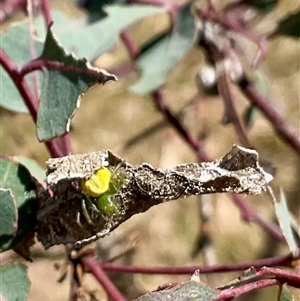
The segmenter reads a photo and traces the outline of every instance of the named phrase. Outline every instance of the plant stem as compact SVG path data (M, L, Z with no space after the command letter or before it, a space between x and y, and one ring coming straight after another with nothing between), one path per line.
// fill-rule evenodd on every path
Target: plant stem
M265 288L270 286L279 285L280 283L275 279L264 279L255 282L249 283L239 287L231 288L221 291L219 296L211 300L212 301L223 301L228 300L228 301L245 294L256 290L261 288Z
M238 84L242 91L252 103L254 105L259 108L264 115L271 123L278 135L284 140L300 155L300 137L299 133L287 123L286 119L278 112L274 108L271 101L267 98L260 94L250 80L245 76Z
M97 279L104 289L113 300L118 301L126 301L126 299L119 291L116 287L107 276L101 267L96 260L90 257L88 258L83 258L82 261L83 264L85 269L93 274L96 279Z
M0 49L0 63L9 75L13 81L16 87L23 99L35 123L36 123L37 119L37 115L38 105L37 101L33 96L27 83L23 76L20 73L18 67L10 58L1 47ZM55 140L51 140L46 142L45 143L49 151L53 157L60 157L64 155L61 150L58 146Z
M195 266L173 267L144 267L128 265L123 265L112 263L105 262L100 264L103 270L110 271L128 273L153 274L193 274L195 270L200 270L200 274L208 274L224 272L244 271L250 267L253 267L257 269L267 266L271 267L274 266L290 266L294 260L300 259L300 254L295 259L291 254L274 257L266 258L246 263L230 264L221 265L201 266ZM262 272L266 274L269 272L268 271ZM298 250L300 251L300 247Z

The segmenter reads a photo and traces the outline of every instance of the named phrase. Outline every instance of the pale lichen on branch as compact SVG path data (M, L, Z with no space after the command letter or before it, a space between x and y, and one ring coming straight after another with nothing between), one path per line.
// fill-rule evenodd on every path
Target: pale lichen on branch
M47 179L48 189L39 188L38 193L38 203L37 218L39 222L37 230L39 239L46 248L58 244L74 243L76 247L80 247L108 234L133 215L147 210L151 207L163 202L200 194L228 192L232 193L255 194L260 193L268 182L272 180L272 176L263 170L258 163L258 155L256 151L235 146L224 157L216 161L197 164L182 164L170 169L163 169L155 168L146 163L134 166L109 151L102 151L79 155L72 155L61 158L50 159L47 161L48 171ZM94 191L101 191L97 194L91 193L84 188L86 183L91 184L90 179L94 176L95 181L93 185L99 185L103 182L108 181L104 190L99 190L96 186ZM111 173L111 177L96 179L108 172L98 172L107 170Z

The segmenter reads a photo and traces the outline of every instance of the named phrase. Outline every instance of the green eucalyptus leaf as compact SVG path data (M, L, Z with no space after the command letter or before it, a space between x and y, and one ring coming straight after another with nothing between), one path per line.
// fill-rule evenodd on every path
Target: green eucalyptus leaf
M14 156L15 159L27 168L34 177L42 181L46 178L46 170L41 167L35 160L22 156Z
M282 189L280 189L280 197L278 201L274 198L273 198L275 209L276 215L280 226L282 230L283 234L291 252L295 254L297 250L297 244L296 244L291 225L291 221L289 212L288 210L286 198L284 193Z
M148 5L132 5L128 6L116 5L112 5L104 8L104 12L108 15L106 17L92 23L89 22L89 18L75 19L71 19L59 13L56 13L60 21L53 24L53 33L66 52L75 53L77 57L84 57L90 60L93 60L108 51L118 40L119 33L130 25L139 20L148 16L164 13L166 9L159 7L155 7Z
M293 296L289 290L287 286L288 285L283 285L279 288L277 300L280 301L294 301L294 297Z
M39 141L46 141L64 134L69 131L70 125L70 121L79 107L82 94L91 86L97 83L103 84L109 80L116 80L115 76L106 72L105 70L96 69L89 66L85 59L77 59L71 55L67 55L62 47L58 43L54 37L50 28L49 28L46 39L43 52L40 58L49 61L56 63L62 63L63 67L61 69L57 68L44 69L44 79L41 93L40 102L37 119L37 133Z
M30 38L30 30L28 21L8 28L8 30L1 34L1 47L7 54L16 65L21 66L26 63L32 59L32 53L40 54L42 50L42 43L35 39L33 39L31 45ZM12 111L23 113L28 113L28 109L14 83L11 78L1 65L0 68L0 77L1 89L0 106ZM33 88L34 86L32 75L28 75L26 78L30 87ZM34 73L38 80L39 80L38 73Z
M155 90L163 84L167 75L182 58L191 47L194 37L194 17L191 10L193 2L188 2L177 14L174 21L174 26L171 35L165 35L165 32L150 44L151 47L147 46L137 60L137 65L141 73L141 76L138 82L131 87L132 91L139 94L144 94Z
M23 301L27 300L28 295L30 286L30 282L27 275L27 268L25 265L18 263L14 263L10 264L7 264L0 267L0 277L1 281L0 286L0 301Z
M191 281L190 282L182 283L170 288L163 289L152 292L133 300L138 301L166 301L164 300L181 301L185 300L194 301L210 301L217 297L220 293L216 290L206 284L201 282Z
M5 236L13 236L17 229L17 224L16 226L17 218L17 209L16 202L13 195L12 194L10 189L6 189L0 188L0 202L1 206L0 215L0 237Z
M24 166L13 161L7 158L0 158L0 188L2 192L0 200L1 208L3 208L8 215L5 219L1 218L1 228L5 222L6 228L10 225L12 231L5 232L1 231L0 240L0 252L13 248L15 246L25 238L29 240L33 237L33 228L35 225L35 189L36 187L28 170ZM7 191L9 191L9 196ZM6 214L2 212L1 214Z

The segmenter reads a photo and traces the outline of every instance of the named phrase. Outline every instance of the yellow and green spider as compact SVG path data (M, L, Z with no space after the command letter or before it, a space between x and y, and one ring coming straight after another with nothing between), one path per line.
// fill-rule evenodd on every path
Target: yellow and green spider
M88 211L88 209L101 215L105 220L117 211L117 205L115 202L114 196L120 189L123 183L124 178L120 176L116 176L115 173L117 169L112 173L107 167L103 167L96 171L93 176L89 179L81 179L80 185L82 190L86 197L82 201L82 212L86 219L89 224L93 224L92 220ZM78 213L77 218L77 223L81 225L80 222L80 213Z

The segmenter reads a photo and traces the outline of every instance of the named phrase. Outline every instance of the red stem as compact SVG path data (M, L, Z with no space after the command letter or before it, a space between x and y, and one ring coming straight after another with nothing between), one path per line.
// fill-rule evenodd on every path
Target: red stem
M264 279L255 282L249 283L239 287L226 289L222 291L221 291L219 296L211 300L212 301L220 301L231 300L237 297L251 292L261 288L265 288L270 286L279 285L280 283L275 279Z
M25 10L26 6L26 0L6 0L0 3L0 23L4 22L6 18L11 16L17 12L19 10L24 8Z
M300 275L297 273L276 268L268 267L262 267L262 269L258 272L257 272L256 276L264 276L266 275L271 276L275 276L275 279L284 284L284 283L288 283L287 284L300 289Z
M113 300L118 301L126 301L126 299L119 291L116 287L107 276L101 267L96 260L90 257L88 258L82 258L82 262L85 269L93 274L96 279L97 279L104 289Z
M291 262L300 258L300 254L295 258L290 254L287 255L285 255L274 257L261 259L254 261L246 263L230 264L221 265L203 266L195 266L173 267L144 267L128 265L122 265L108 262L104 263L96 263L101 266L103 270L110 271L126 273L156 274L193 274L196 270L200 270L200 274L208 274L224 272L244 271L250 267L255 267L253 268L259 269L265 266L291 266ZM263 272L266 274L268 272ZM300 247L299 250L300 253Z
M258 36L251 31L230 20L223 16L219 16L216 12L211 10L207 11L203 11L199 9L197 9L196 13L198 17L202 20L207 20L215 22L220 24L230 30L244 36L245 37L254 42L258 45L260 52L259 57L261 60L263 56L264 57L267 52L268 43L267 42L266 37L264 37ZM254 59L257 60L257 58Z
M126 47L130 57L130 59L133 63L138 57L140 52L138 47L137 46L134 42L130 35L125 29L120 35L120 37Z
M198 140L190 134L187 131L181 124L177 117L170 111L168 107L165 103L163 96L160 90L155 90L152 94L153 99L158 109L164 116L169 123L176 128L176 129L179 133L190 146L196 151L197 155L201 161L211 161L211 159L204 151L202 146Z
M42 8L42 12L43 12L46 24L47 29L51 24L52 22L51 10L50 5L50 0L42 0L41 6Z
M23 65L19 71L19 76L24 76L29 73L46 68L50 70L54 69L55 70L59 70L73 72L81 74L85 74L97 77L99 74L96 70L92 70L88 69L86 70L82 68L70 66L60 62L53 61L42 59L35 59L24 65Z
M129 4L139 4L156 6L165 8L171 15L174 15L180 6L180 5L172 1L166 0L127 0L126 2Z
M241 196L241 195L236 194L232 194L231 197L233 201L239 208L242 215L243 220L247 222L254 222L261 226L264 229L269 233L277 240L282 242L285 241L284 237L281 230L278 226L273 223L266 220L256 213L254 209L249 205L245 201Z
M35 123L37 119L37 115L38 105L34 98L26 81L19 71L18 67L10 58L1 47L0 49L0 65L4 68L11 78L15 84L15 85L23 99ZM53 157L60 157L64 155L61 150L55 142L55 140L52 140L45 143L49 151Z
M278 134L284 140L300 155L300 137L299 133L287 123L286 119L275 110L271 100L265 97L259 93L255 87L251 82L245 77L239 82L239 86L242 91L253 104L260 109L260 110L264 115L271 123L275 130Z

